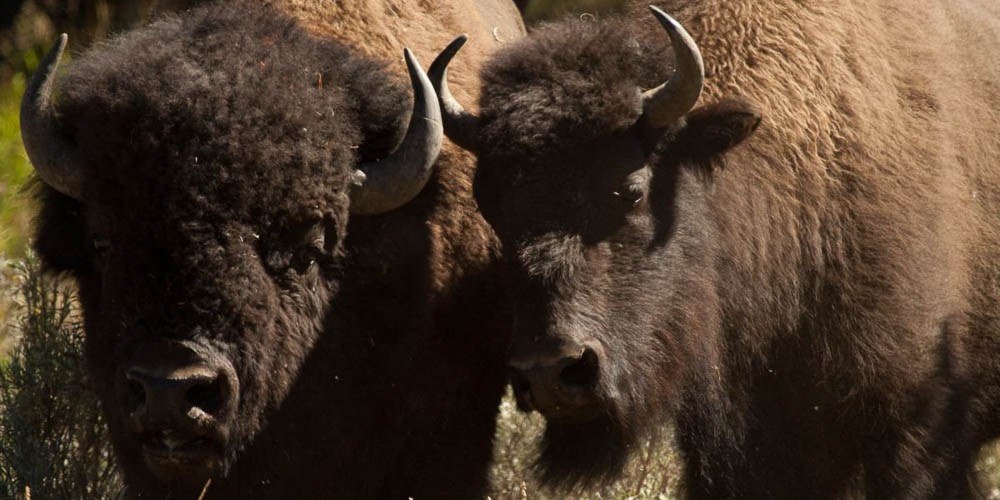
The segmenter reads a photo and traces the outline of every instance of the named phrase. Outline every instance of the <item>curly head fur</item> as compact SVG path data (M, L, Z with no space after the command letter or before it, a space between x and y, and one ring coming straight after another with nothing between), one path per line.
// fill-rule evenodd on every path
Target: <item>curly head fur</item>
M171 16L102 44L72 63L69 73L61 80L58 106L64 126L84 149L94 175L93 190L116 190L125 186L113 186L122 179L149 181L143 186L127 186L136 199L163 199L146 191L167 185L174 191L224 197L229 202L215 207L235 213L268 212L293 192L320 190L309 197L343 192L349 169L360 160L378 157L400 140L408 90L371 60L359 58L348 47L311 37L292 20L267 7L236 3L203 8L181 17ZM318 176L327 179L322 185L309 182ZM228 170L237 167L244 171L236 175ZM232 205L252 202L259 207ZM161 207L171 214L174 207Z
M634 124L642 112L640 91L661 84L670 69L669 42L661 32L659 38L646 39L636 35L626 22L615 18L598 22L574 19L539 26L531 36L504 49L492 59L484 70L480 106L483 126L481 140L484 147L491 150L509 149L511 157L522 157L553 149L566 150L593 140L623 132Z

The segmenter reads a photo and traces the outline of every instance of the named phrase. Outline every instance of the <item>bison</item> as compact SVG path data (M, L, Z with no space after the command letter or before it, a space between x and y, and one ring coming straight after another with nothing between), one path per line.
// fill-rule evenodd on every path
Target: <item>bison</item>
M462 71L473 89L479 63L501 38L512 39L524 30L514 4L503 1L459 0L434 4L405 1L392 6L309 2L220 2L165 16L92 49L70 63L64 76L56 72L66 41L64 34L33 76L21 104L23 142L38 174L40 211L34 245L49 270L72 277L78 286L85 331L85 353L131 498L475 498L484 495L497 406L506 380L505 351L509 336L509 311L497 282L498 241L476 209L472 193L473 156L442 140L440 112L433 88L411 52L400 62L404 42L428 59L463 29L483 36L477 55Z
M432 66L449 137L479 155L473 193L502 243L506 285L514 303L514 330L508 361L519 406L547 417L538 465L546 482L566 489L615 477L637 442L671 416L685 463L684 485L689 498L837 498L860 486L870 498L968 498L974 494L966 475L982 443L1000 435L1000 72L994 48L1000 43L1000 7L993 1L964 1L933 5L902 0L822 3L737 1L662 2L694 31L699 44L675 20L653 8L661 26L632 3L624 16L594 22L572 19L549 25L497 53L483 72L479 114L467 112L448 90L445 68L463 41L458 39Z

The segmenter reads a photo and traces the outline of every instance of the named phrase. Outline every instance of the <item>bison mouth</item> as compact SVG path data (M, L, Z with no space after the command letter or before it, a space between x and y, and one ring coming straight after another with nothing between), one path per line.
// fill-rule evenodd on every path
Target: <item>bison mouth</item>
M579 358L572 358L572 362L523 370L513 369L510 374L510 379L519 410L527 412L537 411L551 421L582 422L595 420L607 412L600 395L597 354L591 349L586 349Z
M223 454L219 443L203 436L187 436L172 432L161 432L143 437L141 449L144 463L149 470L158 480L171 487L184 490L200 489L209 479L223 471Z
M518 409L524 412L536 411L543 415L547 420L556 423L580 423L596 420L605 414L605 410L596 398L584 390L573 388L560 388L557 396L553 397L547 392L535 390L520 383L515 379L513 383L514 393Z

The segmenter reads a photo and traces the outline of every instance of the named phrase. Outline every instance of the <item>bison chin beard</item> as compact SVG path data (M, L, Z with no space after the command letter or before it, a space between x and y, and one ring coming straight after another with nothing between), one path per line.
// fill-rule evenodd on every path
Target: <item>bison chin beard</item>
M624 424L616 418L604 414L593 420L582 422L548 421L540 446L540 453L534 465L535 470L543 484L552 489L566 492L609 483L620 476L627 462L630 451L638 444L639 436L630 430L632 426Z
M606 486L621 477L631 455L639 450L639 446L645 442L660 442L663 432L669 432L664 424L677 414L681 401L675 385L666 380L646 378L654 385L634 386L642 377L630 376L631 384L603 391L602 404L604 411L592 420L578 421L555 419L548 419L540 444L540 452L533 466L543 486L566 493L596 486ZM659 394L657 398L642 398L641 394ZM618 398L607 397L609 393L617 394ZM627 393L632 397L621 397Z

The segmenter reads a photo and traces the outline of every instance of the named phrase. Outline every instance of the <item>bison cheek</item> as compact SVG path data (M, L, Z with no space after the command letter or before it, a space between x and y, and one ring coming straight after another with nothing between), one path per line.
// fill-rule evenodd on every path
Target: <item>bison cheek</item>
M280 411L286 397L298 378L300 370L323 330L326 293L310 297L307 304L300 302L273 312L269 321L260 320L254 332L241 340L241 344L234 349L238 354L235 361L241 384L240 407L237 411L237 425L232 436L230 448L244 449L267 424L264 416Z

